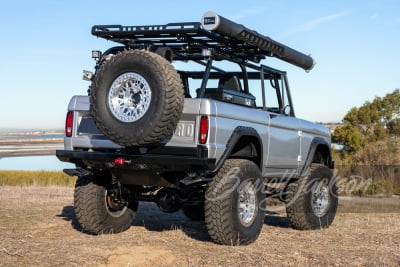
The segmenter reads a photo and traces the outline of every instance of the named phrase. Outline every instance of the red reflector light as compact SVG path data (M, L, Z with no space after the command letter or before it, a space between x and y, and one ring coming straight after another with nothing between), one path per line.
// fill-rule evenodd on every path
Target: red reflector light
M209 126L208 117L204 116L202 116L200 122L199 139L199 143L201 144L205 144L207 142Z
M117 165L123 165L125 162L126 161L122 158L118 158L114 159L114 164Z
M67 114L66 118L65 129L65 133L67 137L71 137L73 132L73 112L71 111L70 110Z

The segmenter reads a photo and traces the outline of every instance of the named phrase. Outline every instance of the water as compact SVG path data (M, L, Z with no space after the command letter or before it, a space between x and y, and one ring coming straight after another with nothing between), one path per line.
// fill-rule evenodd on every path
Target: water
M60 171L65 168L73 168L76 166L70 163L62 162L54 155L28 155L26 156L12 156L0 157L0 170L31 170L35 171L39 170L54 171ZM42 150L50 150L63 149L63 144L49 144L43 141L43 143L25 144L24 142L8 145L0 145L0 152L6 154L14 152L25 152L25 154L29 154L29 152L36 153ZM10 134L0 135L0 141L10 141L39 140L62 139L65 134L54 133L56 134Z
M10 136L4 135L6 136L0 136L0 140L16 140L33 139L55 139L64 138L64 135L56 134L52 135L20 135Z
M5 153L10 152L8 153L19 151L29 152L30 151L32 152L44 150L50 150L63 149L63 145L61 144L37 144L33 145L8 145L0 146L0 152Z
M53 171L61 171L65 168L73 168L76 166L73 164L60 161L56 156L52 155L41 156L26 156L10 157L6 157L0 158L0 170L31 170L36 171L40 170Z

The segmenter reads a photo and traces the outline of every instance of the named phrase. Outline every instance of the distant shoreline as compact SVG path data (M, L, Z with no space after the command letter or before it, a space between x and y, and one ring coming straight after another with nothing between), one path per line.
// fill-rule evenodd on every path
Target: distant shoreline
M64 132L60 131L34 131L30 132L0 132L0 139L25 139L41 137L41 136L45 138L48 136L63 136L64 134Z
M0 140L0 157L30 156L41 155L55 155L55 150L63 148L63 138L50 138L30 139L27 135L26 138L19 139L5 140Z
M22 139L4 140L0 140L0 149L2 145L3 146L7 146L14 145L18 146L33 145L53 144L58 144L63 143L63 138L41 138L39 139Z

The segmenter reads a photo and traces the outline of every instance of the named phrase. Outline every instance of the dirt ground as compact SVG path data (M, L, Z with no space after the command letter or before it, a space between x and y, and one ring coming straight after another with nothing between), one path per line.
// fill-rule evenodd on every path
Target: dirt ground
M73 211L73 189L57 187L0 187L0 266L226 266L400 266L400 199L341 199L338 214L331 228L314 231L300 231L290 228L283 212L271 206L272 211L267 214L262 232L257 242L247 246L237 247L223 246L212 243L202 223L188 221L181 212L170 214L161 213L155 205L147 203L141 204L135 220L129 230L121 234L95 236L81 232Z

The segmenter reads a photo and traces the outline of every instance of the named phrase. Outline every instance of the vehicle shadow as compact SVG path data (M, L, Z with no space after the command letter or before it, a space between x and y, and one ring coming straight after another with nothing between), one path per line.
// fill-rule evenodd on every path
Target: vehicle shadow
M139 208L134 221L132 223L132 227L143 227L150 231L155 231L159 232L173 230L180 230L188 236L199 241L212 241L208 235L204 222L195 222L188 219L181 211L169 214L161 212L157 206L153 203L144 202L139 204ZM64 206L60 214L55 216L71 223L72 228L76 230L90 235L90 233L82 229L76 217L73 206Z
M201 241L212 241L208 234L204 222L198 221L192 221L189 219L180 211L173 213L165 213L159 210L156 204L152 203L145 202L141 202L139 205L138 211L135 219L132 226L143 227L150 231L155 231L159 232L171 230L180 230L188 236L194 239Z
M133 227L144 227L146 230L159 232L176 230L181 231L189 237L199 241L212 242L212 241L208 234L207 229L203 221L193 221L187 218L181 211L167 214L159 210L159 209L155 203L141 202L138 209L135 219L132 224ZM274 227L288 228L290 227L288 219L284 216L281 213L267 210L265 219L263 224ZM61 213L55 216L71 223L72 228L77 231L89 234L89 232L84 231L77 220L73 206L64 206Z
M264 224L270 226L284 228L290 228L290 224L287 218L279 215L266 215L265 219L264 220Z
M56 215L58 217L66 221L71 222L71 224L72 228L80 232L84 232L77 219L75 214L74 207L72 206L66 206L62 209L61 213Z
M286 228L290 228L291 227L289 221L284 212L283 213L281 208L279 208L273 207L273 208L269 210L267 209L265 213L266 217L265 215L264 224L266 225L274 227Z

